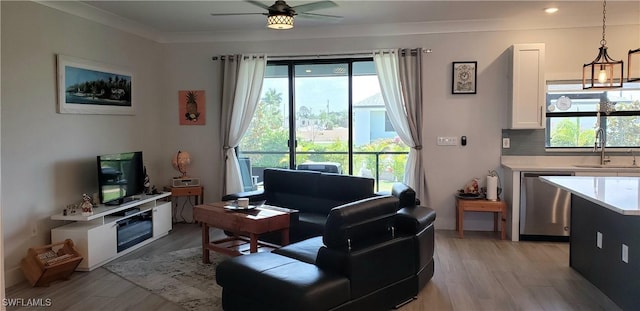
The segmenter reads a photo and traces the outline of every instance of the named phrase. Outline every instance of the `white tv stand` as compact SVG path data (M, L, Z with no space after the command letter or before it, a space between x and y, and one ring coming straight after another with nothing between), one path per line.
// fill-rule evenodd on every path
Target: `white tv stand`
M89 216L75 215L63 215L62 213L51 216L51 220L75 221L51 230L51 236L52 242L63 241L67 239L72 239L77 250L84 258L75 270L82 271L90 271L112 260L128 253L167 235L172 228L172 219L171 202L161 200L168 197L172 194L168 192L155 195L144 195L136 196L136 200L121 205L113 206L101 205L93 209L93 215ZM152 210L152 222L153 236L120 252L117 251L117 222L139 215ZM117 213L137 207L139 211L124 216Z

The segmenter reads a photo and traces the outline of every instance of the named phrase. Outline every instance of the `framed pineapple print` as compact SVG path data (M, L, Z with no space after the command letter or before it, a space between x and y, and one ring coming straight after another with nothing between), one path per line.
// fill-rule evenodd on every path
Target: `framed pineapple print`
M476 94L477 65L477 61L467 61L465 62L453 62L452 85L452 94Z
M205 94L205 90L183 90L179 92L179 125L205 125L205 106L206 108Z

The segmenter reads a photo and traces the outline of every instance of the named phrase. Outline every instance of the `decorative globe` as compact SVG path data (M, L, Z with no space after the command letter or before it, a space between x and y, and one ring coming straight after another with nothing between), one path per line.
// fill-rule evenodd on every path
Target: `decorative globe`
M183 175L179 176L183 178L187 176L187 171L188 167L191 163L191 157L189 153L181 151L177 151L179 152L172 158L172 166Z

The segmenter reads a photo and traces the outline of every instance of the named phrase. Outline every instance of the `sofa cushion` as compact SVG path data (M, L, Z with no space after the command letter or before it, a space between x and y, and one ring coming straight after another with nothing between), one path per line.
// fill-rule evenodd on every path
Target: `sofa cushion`
M281 310L327 310L347 302L350 297L350 288L348 279L340 275L322 270L315 265L273 253L256 253L227 259L218 265L216 272L216 279L218 284L223 287L223 297L225 291L238 292L243 292L248 300L261 301L268 306L278 305ZM238 310L243 309L239 301L227 302L223 298L223 309L228 310Z
M295 243L273 250L273 254L274 253L296 259L311 264L315 264L318 252L321 247L324 246L321 235L317 237L307 239L300 242Z
M374 196L374 180L375 179L355 176L324 173L319 177L318 189L317 196L325 199L329 199L337 201L347 202L351 202Z
M317 186L321 173L309 171L299 171L284 169L264 169L264 189L268 202L270 198L269 195L273 193L286 193L303 197L308 196L314 196L317 192Z
M392 196L385 196L381 197L373 197L346 204L332 209L325 224L325 232L323 236L323 241L326 246L330 248L341 249L348 249L352 247L354 243L358 243L378 234L389 231L393 225L394 217L398 208L398 199Z

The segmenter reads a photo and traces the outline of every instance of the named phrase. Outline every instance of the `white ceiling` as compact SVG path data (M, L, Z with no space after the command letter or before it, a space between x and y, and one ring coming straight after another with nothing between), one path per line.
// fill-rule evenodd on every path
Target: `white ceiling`
M602 1L450 1L436 0L408 1L404 0L368 1L355 0L345 1L334 1L338 7L314 11L312 13L344 16L340 21L328 21L296 17L294 30L270 30L265 27L266 17L261 15L231 16L211 16L210 13L261 13L265 10L246 1L113 1L40 1L40 3L161 42L238 41L264 40L321 37L339 37L429 33L461 32L518 29L544 29L595 26L602 26ZM607 25L640 24L640 1L607 1ZM559 11L552 15L545 13L543 9L551 6L558 7ZM286 1L291 7L316 1L293 1ZM259 1L270 6L274 0Z

